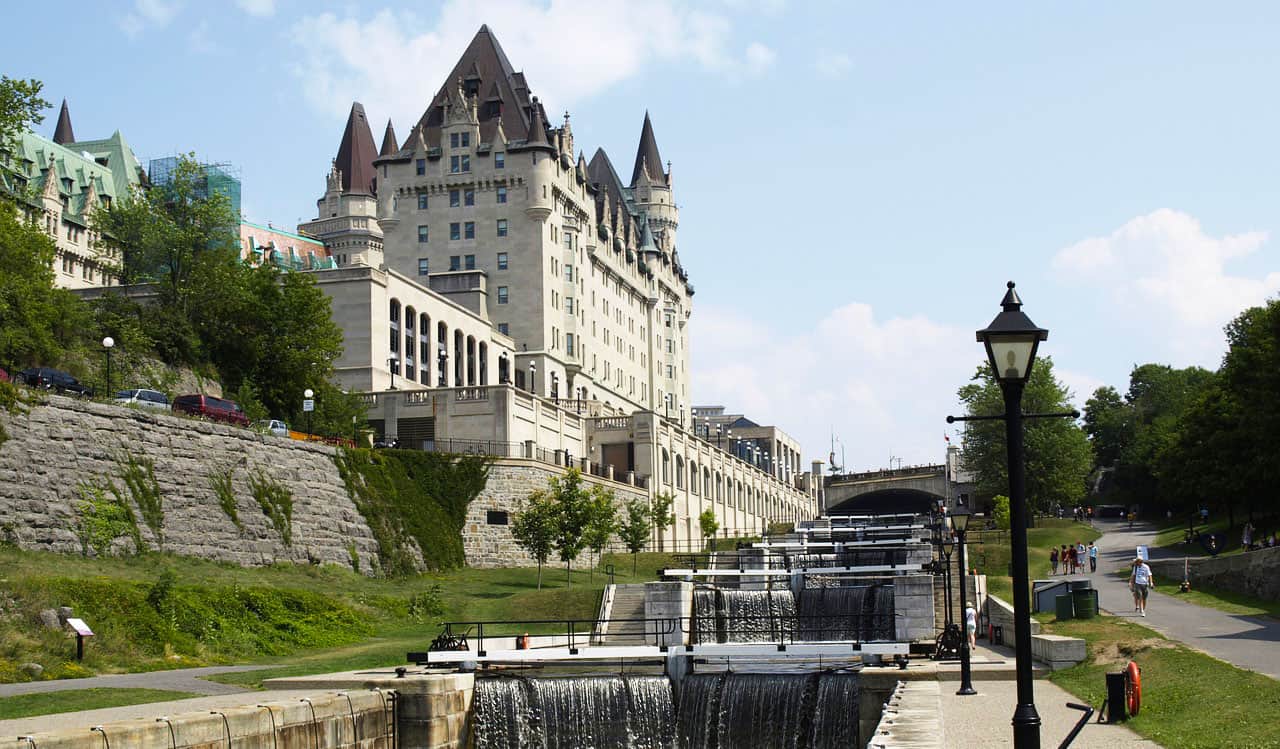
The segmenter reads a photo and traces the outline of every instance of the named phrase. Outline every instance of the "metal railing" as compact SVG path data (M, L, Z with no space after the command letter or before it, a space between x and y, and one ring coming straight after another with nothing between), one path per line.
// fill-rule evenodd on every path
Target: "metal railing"
M521 443L486 440L442 439L444 440L426 440L422 443L424 451L430 452L518 458L524 456L525 446Z
M908 552L906 548L850 549L835 553L775 554L762 554L719 552L688 554L674 554L673 559L674 569L741 569L745 570L756 569L778 570L844 568L879 566L894 567L907 564Z
M638 618L552 619L497 621L498 620L445 622L437 642L450 642L456 645L466 644L467 648L455 647L443 648L474 651L479 657L484 657L496 638L516 638L517 649L528 649L529 641L524 642L525 647L520 647L522 638L531 637L530 630L542 631L553 625L564 625L564 631L549 635L566 641L544 647L568 649L571 654L576 654L578 649L593 644L593 634L603 625L608 627L606 638L615 638L622 634L632 634L654 638L655 642L668 640L678 632L685 632L679 617L663 618ZM409 662L426 663L429 652L409 652L408 657Z

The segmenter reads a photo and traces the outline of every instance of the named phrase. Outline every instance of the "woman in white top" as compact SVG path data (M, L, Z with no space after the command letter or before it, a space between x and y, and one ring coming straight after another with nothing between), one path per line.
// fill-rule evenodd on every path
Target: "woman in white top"
M977 613L973 605L969 603L965 610L965 626L971 652L976 647Z

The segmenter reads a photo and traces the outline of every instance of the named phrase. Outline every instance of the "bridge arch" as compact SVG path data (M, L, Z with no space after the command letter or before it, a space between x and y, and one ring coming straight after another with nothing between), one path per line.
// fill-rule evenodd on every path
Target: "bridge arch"
M910 512L927 515L944 497L932 492L917 489L903 488L889 488L862 493L849 498L827 508L826 513L832 515L877 514Z

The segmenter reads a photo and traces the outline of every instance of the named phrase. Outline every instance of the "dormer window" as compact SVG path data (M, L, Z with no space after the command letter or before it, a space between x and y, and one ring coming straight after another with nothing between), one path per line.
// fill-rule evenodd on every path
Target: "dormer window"
M450 173L456 174L470 172L470 159L469 155L455 155L450 157Z
M456 132L450 134L450 144L451 148L466 148L470 147L470 132Z
M505 152L497 152L493 154L494 162L494 169L505 169Z
M416 160L415 165L416 171L416 175L421 176L425 175L426 160L421 158Z

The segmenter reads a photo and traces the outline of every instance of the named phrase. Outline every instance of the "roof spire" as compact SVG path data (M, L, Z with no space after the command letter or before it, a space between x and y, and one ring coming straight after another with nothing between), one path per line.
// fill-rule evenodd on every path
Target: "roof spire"
M75 142L75 137L72 128L68 105L65 97L62 102L60 111L53 138L53 142L62 145Z
M650 180L657 182L661 181L663 176L662 165L663 163L659 153L649 115L646 111L634 167L632 182L633 186L638 183L642 174L646 174Z
M527 143L530 145L550 145L546 135L546 126L543 118L541 105L537 97L532 97L531 111L531 121Z
M358 102L354 102L338 150L335 166L340 171L343 191L352 193L374 195L376 171L372 163L378 155L367 120L363 106Z
M396 135L392 123L391 119L388 119L379 155L384 156L394 155L398 151Z

